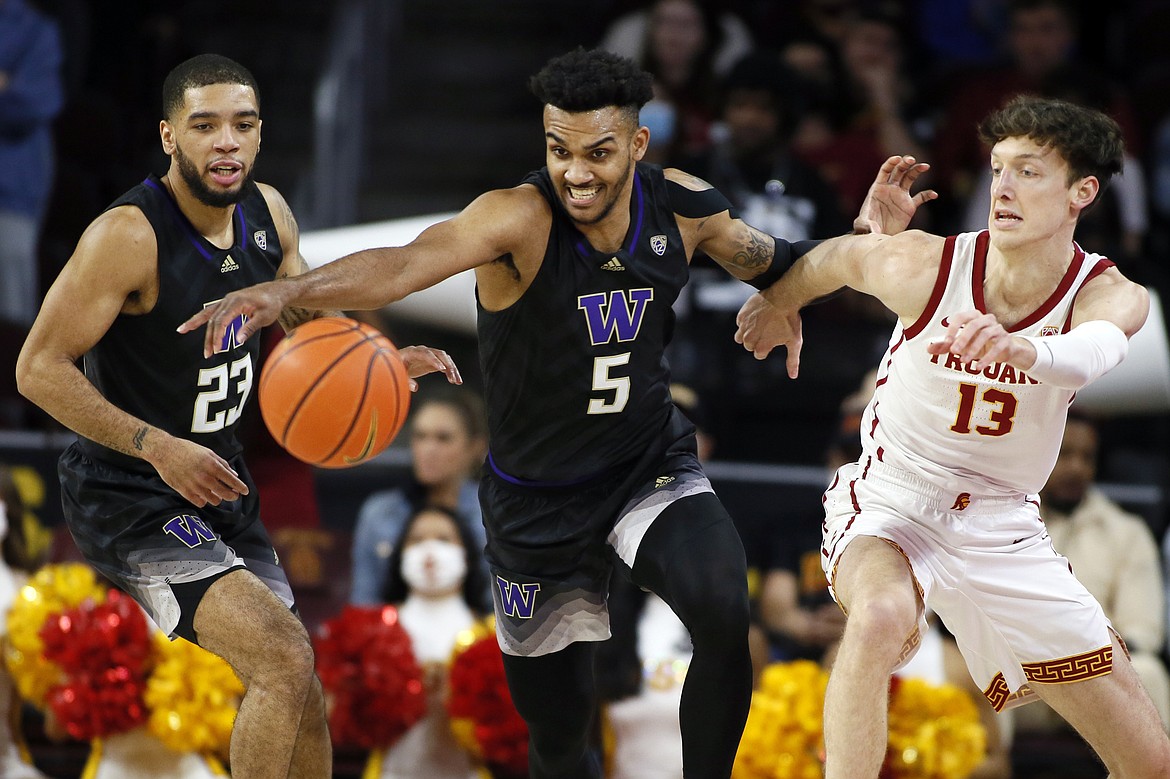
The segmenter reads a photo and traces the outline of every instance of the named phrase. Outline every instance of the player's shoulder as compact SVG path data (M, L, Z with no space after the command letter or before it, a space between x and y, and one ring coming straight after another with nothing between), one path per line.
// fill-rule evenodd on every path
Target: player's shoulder
M712 189L713 185L699 177L677 168L663 168L663 175L666 180L696 192Z
M463 212L482 221L486 221L498 229L513 230L529 232L542 223L547 223L551 219L552 207L538 187L530 183L523 183L514 187L490 190L477 197Z
M157 246L154 228L146 214L141 208L132 204L124 204L106 210L92 221L83 234L78 244L79 249L98 250L105 248L132 251L137 248L155 250Z

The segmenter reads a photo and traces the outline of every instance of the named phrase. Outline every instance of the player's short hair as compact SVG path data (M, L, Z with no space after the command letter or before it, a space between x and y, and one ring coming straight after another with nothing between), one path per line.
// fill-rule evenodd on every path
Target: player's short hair
M530 91L543 103L574 113L615 106L631 114L636 121L637 113L653 96L653 77L630 59L599 49L588 50L580 48L551 59L529 82Z
M181 63L171 70L164 81L162 96L163 119L170 119L184 103L186 90L220 84L237 84L251 88L254 93L258 109L260 102L259 88L256 80L249 70L232 59L217 54L205 53L191 58Z
M1069 166L1069 183L1088 176L1097 176L1103 193L1113 175L1122 171L1124 144L1120 128L1114 120L1101 111L1061 100L1021 95L984 119L979 128L980 139L990 147L1009 137L1023 137L1059 152Z

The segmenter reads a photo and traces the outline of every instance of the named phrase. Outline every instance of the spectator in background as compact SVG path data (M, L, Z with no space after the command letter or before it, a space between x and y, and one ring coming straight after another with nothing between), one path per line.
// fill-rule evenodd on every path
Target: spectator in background
M52 122L63 106L64 94L61 72L62 56L59 31L56 23L29 4L28 0L0 0L0 172L0 281L0 319L26 328L33 323L41 298L38 245L54 169Z
M654 76L654 99L641 110L641 120L652 131L646 160L673 165L681 157L696 154L709 145L711 125L715 116L720 69L716 61L733 62L752 48L751 36L741 19L727 12L721 12L710 0L654 0L644 12L616 19L598 47L632 59ZM630 27L642 29L641 39L629 35Z
M721 83L720 98L721 111L718 140L701 154L683 160L679 166L710 183L726 195L747 223L769 234L788 236L790 240L803 240L822 235L837 235L849 230L849 222L841 210L834 191L816 170L791 151L791 138L804 106L803 88L797 75L773 52L760 49L740 59Z
M1101 604L1112 626L1124 641L1137 674L1154 703L1165 726L1170 727L1170 679L1161 657L1165 636L1165 594L1158 545L1144 519L1127 512L1095 487L1099 439L1096 423L1075 411L1070 412L1056 464L1041 494L1041 515L1056 551L1068 559L1076 576ZM1046 704L1023 707L1017 715L1018 730L1062 730L1068 727Z
M387 580L387 562L395 551L395 543L410 516L423 505L441 506L456 512L475 540L474 552L477 567L486 573L483 551L486 540L479 507L476 471L486 453L486 421L482 400L468 389L429 393L418 399L408 422L411 457L411 476L406 486L372 493L359 509L353 540L350 602L359 605L381 604Z
M386 583L380 599L397 607L401 624L410 637L413 653L422 668L427 695L427 714L388 749L374 752L363 776L373 779L475 779L480 776L468 754L456 743L445 708L449 665L458 635L482 620L488 611L487 583L476 561L482 557L478 538L470 532L466 520L447 507L426 505L413 512L400 527L394 541L394 549L385 565Z
M901 16L882 10L866 10L856 14L845 26L839 49L844 75L843 87L836 95L820 97L820 105L825 106L834 101L847 112L843 117L829 117L836 125L828 135L818 138L803 134L799 151L837 189L843 211L850 214L860 206L869 184L860 173L896 153L925 159L924 146L913 125L916 108L916 88L904 69L906 44Z
M830 595L821 564L821 528L824 517L823 507L817 505L790 518L774 520L785 532L773 534L771 566L764 576L760 604L761 621L768 634L773 659L781 661L808 659L829 668L845 626L845 615ZM860 458L860 416L865 404L853 409L848 399L844 405L838 429L825 458L827 473L831 476L839 467Z
M1072 78L1101 78L1102 74L1077 55L1076 46L1080 20L1078 7L1069 0L1009 0L1006 43L1007 57L1004 63L974 71L955 84L941 113L931 157L933 183L943 195L941 218L949 223L940 228L944 232L964 231L963 217L968 199L982 193L986 179L981 176L987 168L988 151L972 131L982 118L1020 92L1042 94L1045 81L1062 69L1074 74ZM1121 126L1130 156L1141 157L1141 149L1131 106L1123 93L1115 89L1109 97L1109 113ZM986 216L985 209L979 214L981 226Z

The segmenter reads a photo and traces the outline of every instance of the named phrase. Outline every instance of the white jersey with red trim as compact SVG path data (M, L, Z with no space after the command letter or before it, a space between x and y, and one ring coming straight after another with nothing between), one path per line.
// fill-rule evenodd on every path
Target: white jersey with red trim
M909 327L896 326L878 372L877 387L862 419L862 444L865 455L918 476L941 489L958 494L993 496L1031 494L1040 491L1055 464L1073 391L1042 384L1006 363L993 363L976 370L953 355L931 355L926 350L930 340L944 336L949 315L973 309L987 312L983 291L989 235L986 231L947 237L934 289L922 315ZM1074 246L1075 253L1068 269L1051 296L1019 322L1005 327L1010 333L1023 336L1053 335L1069 331L1073 302L1084 283L1114 264L1108 260Z

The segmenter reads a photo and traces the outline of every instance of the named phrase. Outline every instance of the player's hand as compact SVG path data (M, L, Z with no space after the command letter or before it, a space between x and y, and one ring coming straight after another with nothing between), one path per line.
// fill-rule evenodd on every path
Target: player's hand
M459 385L463 383L459 370L451 357L443 350L420 345L405 347L398 350L410 378L410 388L412 392L419 390L415 378L434 372L441 372L445 374L450 384Z
M939 196L934 190L925 190L911 196L910 191L918 177L929 169L929 163L918 163L913 156L892 156L882 165L864 200L858 216L854 221L854 233L881 233L889 235L896 234L906 229L919 206Z
M158 451L151 456L149 460L165 483L196 507L219 504L224 501L231 501L249 493L248 488L228 462L211 450L188 440L172 437L158 445Z
M786 363L788 376L794 379L798 376L800 351L803 343L801 318L798 311L786 312L771 303L760 293L754 293L742 306L736 317L737 330L734 337L736 342L741 344L759 360L765 359L776 346L786 346L787 356Z
M233 292L194 315L178 327L179 334L191 332L206 324L204 358L232 346L224 343L229 334L229 328L235 344L240 344L263 327L276 321L286 305L285 294L291 292L291 288L279 281L264 283Z
M943 322L947 328L944 336L933 339L927 344L927 352L934 355L955 354L964 364L969 363L974 370L996 362L1007 362L1018 368L1024 368L1023 362L1030 366L1035 359L1034 353L1026 354L1031 347L1007 331L992 314L985 314L975 309L943 317Z

